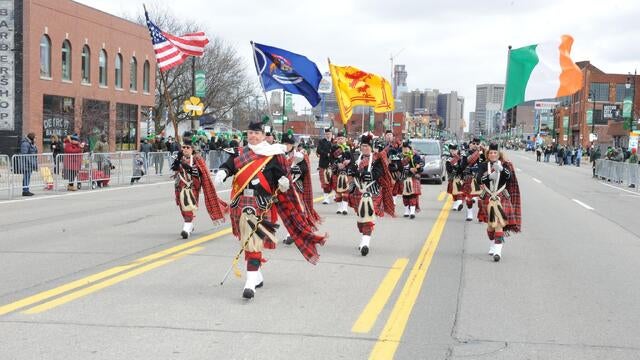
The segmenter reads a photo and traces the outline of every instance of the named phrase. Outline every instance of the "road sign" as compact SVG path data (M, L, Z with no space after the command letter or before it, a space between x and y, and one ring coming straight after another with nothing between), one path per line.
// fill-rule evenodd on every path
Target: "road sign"
M205 72L201 70L199 70L195 72L195 96L198 97L206 97L206 93Z
M332 91L332 80L331 76L329 72L325 72L320 82L318 89L318 93L324 94L331 93Z
M293 111L293 101L292 94L286 93L285 96L285 113L289 113ZM286 122L286 117L285 120Z
M536 101L534 104L534 108L535 110L554 109L558 103L556 102L550 102Z
M402 125L400 124L402 123L393 123L393 126L397 127Z
M568 135L563 135L563 141L567 141L568 139Z
M190 99L185 101L183 105L183 111L191 116L195 117L196 116L201 116L203 113L204 108L204 104L202 104L200 98L196 97L190 97Z

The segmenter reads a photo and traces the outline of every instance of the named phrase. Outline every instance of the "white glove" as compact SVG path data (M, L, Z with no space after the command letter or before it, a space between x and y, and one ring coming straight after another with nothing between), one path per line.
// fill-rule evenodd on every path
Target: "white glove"
M226 179L227 175L226 171L221 169L216 172L214 180L215 184L220 184Z
M295 163L298 163L304 159L304 154L301 152L296 151L294 154Z
M493 172L489 174L489 178L494 181L498 180L500 175L500 172L496 171Z
M290 183L288 178L284 176L282 176L278 181L278 189L283 193L288 191L290 187Z
M498 172L501 172L503 169L503 167L500 161L498 159L493 165L493 169Z

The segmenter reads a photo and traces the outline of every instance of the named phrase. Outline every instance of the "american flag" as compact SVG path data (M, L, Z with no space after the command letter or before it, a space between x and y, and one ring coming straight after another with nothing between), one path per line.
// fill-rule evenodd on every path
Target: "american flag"
M204 32L199 32L186 34L180 37L161 31L154 23L150 21L147 13L145 11L146 20L150 33L158 65L161 71L166 71L183 63L188 56L202 56L204 52L204 48L209 42Z

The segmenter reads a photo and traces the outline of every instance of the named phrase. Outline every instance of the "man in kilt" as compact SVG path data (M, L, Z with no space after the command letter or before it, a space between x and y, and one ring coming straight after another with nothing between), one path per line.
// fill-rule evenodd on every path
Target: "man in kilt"
M447 160L445 164L448 179L447 188L447 193L452 195L454 202L452 206L452 210L457 211L462 211L463 205L464 195L462 191L463 183L461 176L461 169L460 171L461 159L458 149L458 145L453 144L449 146L450 157Z
M421 194L421 186L420 175L424 164L421 157L416 153L414 153L408 140L402 144L402 159L400 162L402 175L400 181L397 181L396 184L401 183L401 188L400 195L402 195L403 203L405 208L404 217L407 218L414 219L416 212L420 210L419 205L419 197Z
M337 207L336 214L347 215L348 207L348 189L350 181L348 173L349 166L352 162L352 156L351 149L347 143L345 133L341 132L337 134L336 144L332 145L331 154L332 184L332 188L335 192L335 200L338 206Z
M469 145L469 149L466 155L462 157L461 169L462 173L463 183L462 191L463 195L463 199L466 203L467 211L466 221L473 221L473 205L480 193L480 186L476 179L478 171L478 167L485 159L479 139L474 138Z
M500 261L505 237L521 231L521 204L519 187L514 167L498 149L498 144L491 143L487 153L487 162L479 164L478 180L481 184L482 191L480 196L478 217L481 222L487 223L487 234L491 243L489 254L495 262Z
M313 206L313 190L311 182L310 169L310 162L307 154L302 152L304 149L295 150L295 139L291 129L288 133L283 135L282 142L286 148L287 169L291 180L293 184L293 190L296 196L296 199L303 211L303 216L309 220L314 227L320 223L321 219L319 215L315 210ZM291 236L287 236L283 243L289 245L293 243Z
M384 151L391 166L390 170L394 184L393 193L393 203L396 204L398 196L402 195L402 182L400 179L402 175L400 163L402 159L402 140L396 140L391 130L386 130L384 138L385 147L380 151ZM393 164L397 164L399 166L393 166Z
M331 153L333 133L332 134L331 128L324 128L324 138L320 140L316 152L319 159L319 169L320 183L323 190L324 196L323 204L330 204L330 195L332 191L332 176L330 168L331 158Z
M195 212L198 206L200 192L203 192L206 207L211 220L215 223L223 221L224 212L228 210L228 205L218 198L215 188L211 180L209 170L204 159L197 153L193 146L191 133L186 132L183 136L183 142L181 148L173 162L171 168L174 172L173 178L175 179L175 195L176 203L180 209L184 222L181 235L183 239L187 239L194 230L193 221L195 217Z
M395 217L395 207L393 203L391 175L388 168L388 163L385 152L373 153L372 145L373 137L369 134L363 134L360 140L360 154L357 160L350 167L350 173L353 178L350 186L349 205L356 211L358 229L362 236L358 249L363 257L369 253L371 237L375 224L376 216L382 217L386 213Z
M222 165L215 177L216 183L220 183L233 175L230 209L233 234L239 238L245 256L247 276L242 296L248 300L254 297L256 288L263 286L263 277L260 271L261 264L266 261L262 256L263 248L274 249L276 244L275 231L278 226L267 215L272 207L276 208L279 216L292 239L306 260L313 264L317 263L319 257L316 246L325 244L326 235L315 235L313 226L308 219L303 216L303 210L291 186L287 170L287 162L283 144L268 144L265 140L262 123L250 123L247 133L248 146L240 148Z

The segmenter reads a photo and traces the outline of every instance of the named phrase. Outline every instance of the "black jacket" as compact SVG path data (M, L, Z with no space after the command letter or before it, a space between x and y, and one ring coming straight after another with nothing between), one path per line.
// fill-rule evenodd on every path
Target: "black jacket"
M321 139L317 148L316 152L319 157L319 167L325 169L329 167L331 154L331 150L332 144L328 139Z
M491 165L488 161L479 164L478 168L478 172L476 178L478 182L483 184L489 188L491 181L488 170L489 170ZM498 185L498 189L509 182L511 179L511 174L507 167L503 164L503 168L500 174L500 177Z

